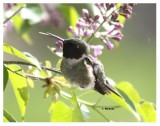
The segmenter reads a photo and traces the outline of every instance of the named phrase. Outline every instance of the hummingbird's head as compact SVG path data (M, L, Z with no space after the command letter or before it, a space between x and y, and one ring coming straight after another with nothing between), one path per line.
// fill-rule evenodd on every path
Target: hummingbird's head
M78 59L82 57L84 55L88 55L90 51L90 50L86 42L76 38L73 38L69 39L65 39L63 42L63 57L68 58L74 59Z
M80 58L84 55L88 55L90 51L90 49L87 43L86 42L81 40L77 38L64 39L51 33L47 32L48 33L38 32L41 34L51 37L55 38L63 42L63 57L73 59L78 59Z

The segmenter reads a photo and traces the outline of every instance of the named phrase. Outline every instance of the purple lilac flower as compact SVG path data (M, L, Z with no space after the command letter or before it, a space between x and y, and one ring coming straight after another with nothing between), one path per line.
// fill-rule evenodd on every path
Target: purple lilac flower
M57 55L57 56L62 57L62 52L63 46L63 42L59 40L56 40L55 44L55 48L54 46L53 48L49 47L51 50L52 51Z
M93 49L93 56L96 57L97 57L97 56L102 54L102 49L105 48L101 45L90 45L90 48Z
M82 15L83 17L78 20L75 27L74 28L70 26L68 29L69 32L72 33L73 36L78 38L87 40L86 42L90 41L92 36L100 39L106 46L109 50L112 50L114 47L114 43L113 45L112 40L121 41L123 37L123 35L120 30L124 28L124 25L120 23L119 18L120 14L121 15L127 18L132 14L133 6L136 4L129 4L123 3L125 4L107 3L96 3L95 6L96 6L100 13L99 15L92 16L88 10L86 9L82 9ZM90 45L90 48L94 49L94 55L95 57L101 54L102 54L102 49L98 48L100 46L94 46ZM100 22L100 17L103 21ZM105 22L105 27L103 27L103 25ZM101 30L101 28L102 27L105 29Z

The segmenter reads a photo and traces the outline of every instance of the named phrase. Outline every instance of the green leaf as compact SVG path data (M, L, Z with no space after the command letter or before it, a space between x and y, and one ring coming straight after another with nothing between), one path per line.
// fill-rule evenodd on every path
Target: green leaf
M136 103L139 99L139 95L137 95L137 93L131 85L132 84L130 84L126 82L123 82L119 83L116 85L118 92L122 95L124 99L123 99L112 93L112 94L106 96L110 98L117 103L130 112L135 116L138 121L140 121L140 117L137 112L136 109L136 107L134 103L135 101ZM133 97L133 101L132 99ZM132 95L134 96L131 96Z
M156 111L153 104L149 102L144 101L146 102L144 102L137 107L137 110L138 112L141 116L145 122L156 122Z
M77 22L79 17L78 14L77 10L72 6L67 4L61 4L58 6L60 10L63 14L65 19L68 21L71 26L75 27L76 26L76 22Z
M38 68L39 69L41 70L41 67L39 63L38 59L29 53L27 52L23 52L24 55L28 58L31 63L35 63L33 64L36 65Z
M124 16L120 15L118 16L119 22L120 24L124 24L126 20L126 18Z
M40 65L38 61L35 57L28 53L23 53L18 50L10 45L4 43L3 46L3 51L10 54L18 57L31 63L35 65L36 67L37 65L37 69L38 67L41 71L41 69Z
M3 92L5 90L8 80L8 72L6 67L5 66L4 64L3 66Z
M4 109L3 110L3 121L6 122L16 122L16 121L12 115Z
M127 95L132 101L135 105L139 103L141 99L139 94L136 90L132 85L131 83L127 82L121 82L116 85L116 86L119 90L120 89L127 94Z
M140 121L140 118L137 112L136 113L136 109L133 102L131 100L123 91L119 90L118 90L121 95L122 95L124 99L121 98L112 93L112 94L106 96L111 99L115 102L117 103L130 112L135 116L138 121Z
M20 109L22 120L24 120L24 119L26 108L27 103L29 98L28 89L26 81L26 78L25 78L21 76L16 74L18 71L18 74L24 75L24 73L21 68L17 65L8 65L7 67L13 71L17 72L15 73L14 73L9 70L8 69L9 74L9 78L11 82L16 98Z
M75 94L76 93L72 92L72 100L71 100L74 105L76 113L78 113L79 117L78 117L82 122L84 119L83 114L87 114L86 113L82 113L82 111L80 110L84 110L84 106L83 105L80 109L80 107ZM83 111L83 112L84 112L85 111Z
M41 6L39 5L41 4L31 4L31 3L26 5L28 6L21 11L21 15L24 20L28 20L30 25L32 25L38 23L42 20L43 16L43 10Z
M82 114L80 113L78 108L76 107L70 107L65 104L61 101L57 101L56 103L52 103L52 107L51 120L53 122L81 122L83 121Z
M29 23L29 20L23 20L21 16L19 15L21 14L18 14L14 16L13 19L14 26L16 30L16 32L20 35L23 40L29 44L32 44L31 39L28 34L29 32L29 30L31 26Z
M88 108L85 104L80 104L82 103L79 104L81 112L83 116L83 119L86 120L90 118L90 112Z
M3 117L3 122L9 122L4 116Z
M118 15L119 22L120 24L124 24L126 20L126 18L124 16L120 15ZM119 7L123 4L121 3L117 3L116 6L116 8L121 8Z
M77 11L73 6L66 4L60 4L58 7L58 8L62 13L65 19L69 24L71 26L74 28L76 25L77 20L78 22L79 16ZM70 37L74 36L69 32L67 30L67 35ZM58 55L60 55L59 52Z

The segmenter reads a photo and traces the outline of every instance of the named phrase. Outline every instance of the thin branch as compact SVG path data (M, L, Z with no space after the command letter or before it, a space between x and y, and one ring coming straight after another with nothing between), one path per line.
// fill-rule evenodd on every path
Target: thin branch
M21 74L16 71L11 70L10 68L6 67L6 69L7 69L13 73L14 73L22 77L26 78L26 76ZM19 69L18 71L20 71Z
M13 73L25 78L31 78L35 80L40 80L45 81L46 79L47 78L36 77L32 75L28 74L22 75L24 74L21 74L16 71L11 70L10 68L6 67L7 69ZM20 71L19 69L18 71Z
M27 65L31 66L36 67L35 65L27 62L17 61L3 61L4 64L14 64ZM55 72L59 74L62 74L61 71L55 68L49 68L45 66L41 66L41 69L50 71Z
M3 25L4 24L10 20L12 18L24 8L26 6L23 6L21 7L16 11L9 17L5 20L3 21Z

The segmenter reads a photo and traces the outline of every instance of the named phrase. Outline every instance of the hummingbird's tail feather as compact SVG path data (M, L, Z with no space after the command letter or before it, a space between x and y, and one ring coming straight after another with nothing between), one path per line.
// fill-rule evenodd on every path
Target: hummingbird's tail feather
M111 86L108 82L109 81L105 81L108 83L104 84L98 84L98 82L96 83L94 89L95 87L95 90L99 92L99 93L103 95L108 94L110 94L112 92L123 99L125 99L117 92L119 91L115 91L117 90Z
M110 94L112 92L123 99L125 99L117 92L119 91L115 91L117 90L113 87L112 86L107 80L105 75L103 66L101 62L95 59L91 56L89 54L89 56L85 58L85 60L88 64L92 66L93 70L93 73L95 78L95 82L94 89L100 93L100 94L104 95L106 94Z

